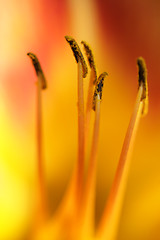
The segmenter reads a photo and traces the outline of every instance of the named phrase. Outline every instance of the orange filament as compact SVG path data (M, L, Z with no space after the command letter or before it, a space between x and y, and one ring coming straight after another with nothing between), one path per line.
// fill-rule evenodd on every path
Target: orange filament
M42 137L42 105L41 101L42 101L41 93L42 89L46 89L47 86L43 71L42 70L41 66L38 59L35 54L34 54L30 52L26 54L31 58L31 59L37 75L37 104L36 108L37 114L37 167L38 171L37 173L38 195L37 197L38 201L37 205L38 211L37 221L35 222L39 223L36 225L41 225L44 220L46 217L46 207L47 209L45 189L44 176L43 155L43 151L42 153L43 148Z
M121 153L119 162L118 166L114 180L104 212L100 223L97 235L99 240L104 239L112 240L115 239L117 226L118 226L118 223L121 211L124 194L126 186L130 163L130 158L138 126L140 118L142 114L143 104L144 104L142 100L141 101L143 91L143 87L142 84L139 88L139 89L135 106L134 110L132 114L128 129L125 138Z

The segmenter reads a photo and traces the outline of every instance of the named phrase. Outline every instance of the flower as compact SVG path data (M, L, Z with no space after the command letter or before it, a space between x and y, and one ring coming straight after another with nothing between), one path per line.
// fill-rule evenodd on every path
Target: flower
M119 154L133 105L136 92L136 80L135 58L142 54L145 58L148 66L150 97L150 110L147 118L142 119L139 133L137 137L125 202L118 235L118 239L130 239L131 235L135 239L152 239L152 235L158 236L159 208L159 194L157 190L159 186L159 164L157 160L159 156L159 102L158 93L159 85L158 78L159 74L158 61L159 57L158 48L159 37L158 28L158 3L147 1L143 6L143 1L131 3L131 7L124 2L120 5L109 1L104 5L104 1L98 1L95 6L93 2L88 1L79 3L79 1L70 5L66 2L58 3L59 1L40 3L29 1L17 4L13 1L9 4L3 2L1 10L1 31L3 38L1 38L1 82L0 107L1 117L0 121L1 131L0 147L1 195L0 203L1 211L0 221L1 225L0 238L5 239L18 238L28 231L33 211L35 165L34 128L34 111L35 101L33 84L34 78L32 70L26 58L26 51L33 50L37 53L49 81L48 91L44 95L44 143L47 184L50 197L51 213L55 210L67 184L70 176L76 154L76 129L76 91L70 91L76 89L74 61L68 53L68 49L62 37L67 33L74 35L77 40L86 39L91 45L95 51L96 59L100 72L106 69L110 72L108 83L104 90L103 98L99 147L97 187L96 221L99 219L111 185L116 168ZM77 14L80 5L82 10L83 14ZM57 22L63 27L57 28ZM89 14L87 21L82 21ZM104 9L108 14L102 14ZM145 6L145 15L142 7ZM112 103L108 100L112 98ZM75 21L71 21L74 17Z

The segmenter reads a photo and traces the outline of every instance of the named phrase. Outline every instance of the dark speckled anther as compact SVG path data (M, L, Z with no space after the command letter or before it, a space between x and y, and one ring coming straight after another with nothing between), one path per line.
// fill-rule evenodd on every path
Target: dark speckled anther
M144 88L143 93L142 100L145 99L148 92L147 79L147 74L146 65L144 59L141 57L140 56L137 60L138 70L139 77L138 82L139 80L139 86L141 86L141 84L142 84Z
M91 49L89 45L85 41L81 41L82 45L83 44L86 54L89 64L90 68L93 69L95 76L95 80L94 78L93 84L96 84L97 78L97 73L95 63L93 54Z
M147 71L145 62L143 58L141 57L140 56L137 60L138 70L139 79L138 80L139 84L139 88L142 84L143 88L143 92L141 100L142 101L144 102L143 110L142 111L142 115L145 115L148 111L148 91L147 76Z
M106 72L103 72L99 77L96 84L93 98L93 107L92 107L95 112L96 100L96 98L99 93L100 99L101 101L102 97L102 91L104 82L104 78L108 75Z
M36 56L36 55L30 52L26 54L31 58L31 59L37 75L39 77L41 77L42 85L42 89L46 89L47 87L46 80L44 76L44 73L43 72L40 64L37 57Z
M73 38L69 36L65 36L66 41L68 42L72 50L75 57L77 64L80 61L82 65L83 71L83 77L84 79L87 75L88 71L87 65L85 61L82 53L77 43L74 38Z

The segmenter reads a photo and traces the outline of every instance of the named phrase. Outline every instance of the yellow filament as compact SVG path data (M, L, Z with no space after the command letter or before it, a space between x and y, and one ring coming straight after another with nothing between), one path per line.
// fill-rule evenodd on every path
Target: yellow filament
M42 82L40 78L38 78L37 89L37 151L38 169L38 173L39 197L39 202L40 214L39 218L43 218L38 220L42 220L45 219L46 215L46 201L45 197L46 197L45 190L44 175L43 156L43 152L42 133L42 114L41 110L42 110L41 96L41 92L42 86L41 87Z
M96 104L95 117L93 133L92 144L90 157L88 171L86 185L84 197L82 216L82 226L81 235L82 233L81 239L89 239L93 237L94 231L94 221L95 215L94 217L95 205L95 195L96 175L96 162L98 146L99 125L100 121L100 96L98 93L95 100Z
M84 150L85 142L84 123L84 99L83 80L83 73L82 64L80 60L78 63L78 160L77 185L77 202L79 207L82 195L83 181L84 164L84 160L85 148Z
M85 129L85 142L87 145L87 142L89 130L91 116L92 106L93 100L94 86L93 82L95 78L95 73L94 69L91 69L90 82L89 80L88 93L87 99L86 110L86 114Z

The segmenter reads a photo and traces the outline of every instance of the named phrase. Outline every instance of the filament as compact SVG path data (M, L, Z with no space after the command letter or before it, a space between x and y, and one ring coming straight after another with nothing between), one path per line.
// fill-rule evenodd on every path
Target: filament
M129 171L130 162L130 158L138 126L140 118L142 114L143 104L144 104L142 100L141 100L143 92L143 85L140 85L134 110L132 114L128 129L125 138L122 149L118 166L114 180L104 212L99 226L98 233L98 237L100 240L102 239L106 239L111 240L115 239L117 227L121 211L127 179Z
M87 239L87 233L88 235L88 236L92 236L94 233L94 228L95 208L95 196L96 176L96 164L98 145L99 126L100 120L100 96L98 93L95 100L96 102L95 119L94 123L93 136L92 141L91 152L89 162L87 178L86 183L84 198L84 199L82 211L82 239Z
M37 155L38 181L38 222L41 224L44 220L46 218L47 212L46 196L45 191L45 187L44 174L43 169L44 171L43 160L43 151L42 132L42 98L41 93L42 89L46 89L47 86L43 71L42 70L41 66L38 59L35 54L34 54L30 52L26 54L31 58L31 59L36 72L37 78L37 104L36 108L37 120Z

